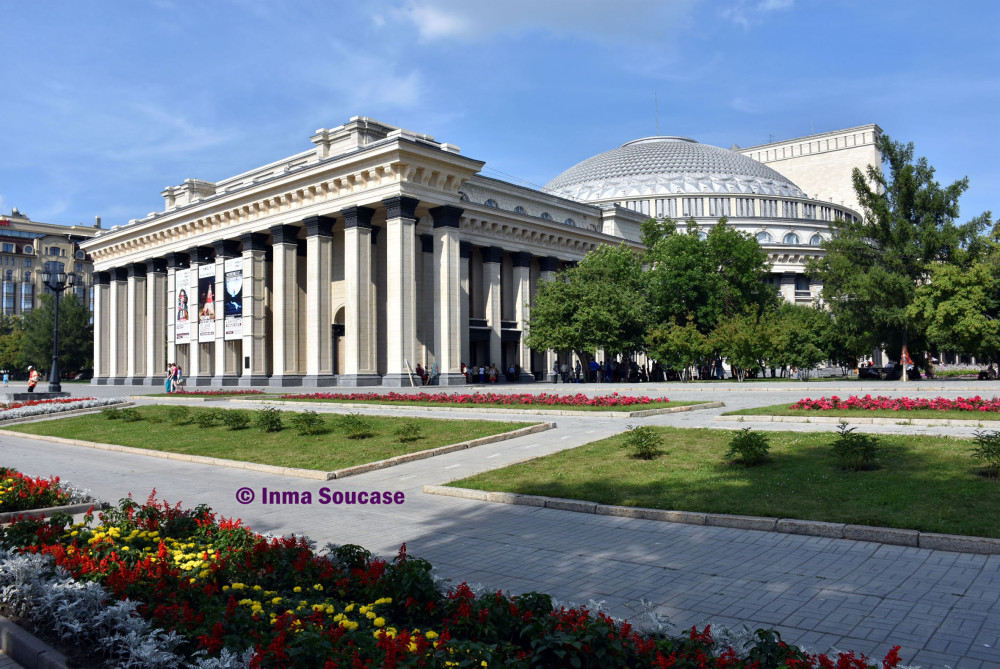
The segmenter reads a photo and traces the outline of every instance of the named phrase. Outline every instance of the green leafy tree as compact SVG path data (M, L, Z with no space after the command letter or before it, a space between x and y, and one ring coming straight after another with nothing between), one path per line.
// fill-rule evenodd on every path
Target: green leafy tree
M802 379L807 379L811 369L828 358L822 347L824 330L828 326L829 316L818 309L808 306L783 303L775 310L766 315L767 335L770 345L768 360L772 366L793 367L799 369Z
M535 296L528 328L527 345L536 350L575 351L583 360L599 349L610 355L631 353L643 349L649 316L648 303L644 294L643 272L639 257L628 245L615 246L604 245L588 254L578 265L562 271L551 281L541 283Z
M16 315L1 315L0 320L0 369L16 374L25 369L27 365L24 360L22 353L23 328L21 317Z
M868 347L884 346L898 356L903 346L916 351L924 350L923 324L910 309L918 286L924 283L931 266L943 264L967 264L981 253L983 246L981 232L989 220L989 213L964 224L956 224L959 197L968 188L968 179L962 179L942 188L934 179L934 170L924 157L914 161L912 144L903 145L884 135L878 141L884 168L869 166L866 172L854 169L853 182L864 215L861 221L837 220L831 226L834 236L824 243L825 257L810 264L810 274L823 281L823 296L836 316L846 315L854 323L866 323Z
M827 318L822 330L820 348L826 353L826 357L841 367L844 374L858 366L859 359L871 351L866 325L853 318L854 314L849 312L842 312L836 315L828 311L823 311Z
M730 361L735 377L741 382L745 379L748 371L762 366L772 347L771 340L771 327L766 316L762 317L761 313L757 307L753 307L748 312L724 319L717 325L711 336L712 348Z
M681 370L682 381L690 378L689 371L697 362L709 356L712 351L711 340L697 329L692 318L685 325L679 325L673 317L668 324L653 327L647 336L647 351L650 357L658 361L666 368Z
M93 332L88 308L76 298L75 294L68 291L59 299L59 352L60 370L67 371L92 368ZM54 296L50 294L41 294L39 300L40 306L23 317L22 357L25 362L41 369L49 369L51 360L53 342ZM122 333L112 333L112 336L121 336Z

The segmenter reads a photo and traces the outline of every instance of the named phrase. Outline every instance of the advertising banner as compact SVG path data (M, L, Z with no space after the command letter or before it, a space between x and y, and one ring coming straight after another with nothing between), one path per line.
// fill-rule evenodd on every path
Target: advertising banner
M224 261L224 340L238 340L242 338L243 332L243 297L242 293L243 279L243 258L231 258Z
M177 269L175 275L175 283L176 299L173 308L175 320L175 344L186 344L190 342L191 333L189 312L190 306L190 269Z
M197 286L199 307L198 316L198 338L201 343L215 341L216 300L214 295L215 287L215 263L208 264L199 265Z

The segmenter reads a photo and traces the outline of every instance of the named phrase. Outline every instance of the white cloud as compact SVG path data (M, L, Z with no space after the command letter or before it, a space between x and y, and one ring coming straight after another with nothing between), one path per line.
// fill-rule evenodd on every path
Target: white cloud
M734 4L721 8L718 13L723 18L731 21L747 29L764 21L764 15L770 12L787 10L792 8L795 0L761 0L753 6L746 0L739 0Z

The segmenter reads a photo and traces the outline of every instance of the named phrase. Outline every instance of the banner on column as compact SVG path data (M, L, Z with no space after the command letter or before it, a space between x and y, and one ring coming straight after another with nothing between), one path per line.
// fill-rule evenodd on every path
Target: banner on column
M215 263L210 264L198 265L198 280L197 284L199 309L198 326L198 337L200 343L214 341L215 337L216 302L214 293L215 273Z
M231 258L224 261L224 340L238 340L242 338L243 332L242 324L243 308L243 297L242 293L243 277L243 258Z
M175 275L176 302L174 306L175 322L175 344L189 344L191 334L189 312L190 286L190 269L177 269Z

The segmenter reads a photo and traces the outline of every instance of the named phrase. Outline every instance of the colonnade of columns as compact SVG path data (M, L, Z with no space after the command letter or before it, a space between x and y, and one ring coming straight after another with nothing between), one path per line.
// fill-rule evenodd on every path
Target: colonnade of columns
M446 205L429 209L429 221L418 221L415 198L399 196L383 200L384 226L372 226L377 209L355 205L332 215L307 217L298 225L273 225L263 232L249 233L95 273L95 382L159 384L169 362L180 364L189 385L410 386L418 363L436 372L441 385L466 383L461 368L495 365L504 373L514 366L518 380L531 380L550 369L554 354L534 354L525 344L529 307L539 280L551 279L559 260L495 246L475 246L460 239L461 208Z

